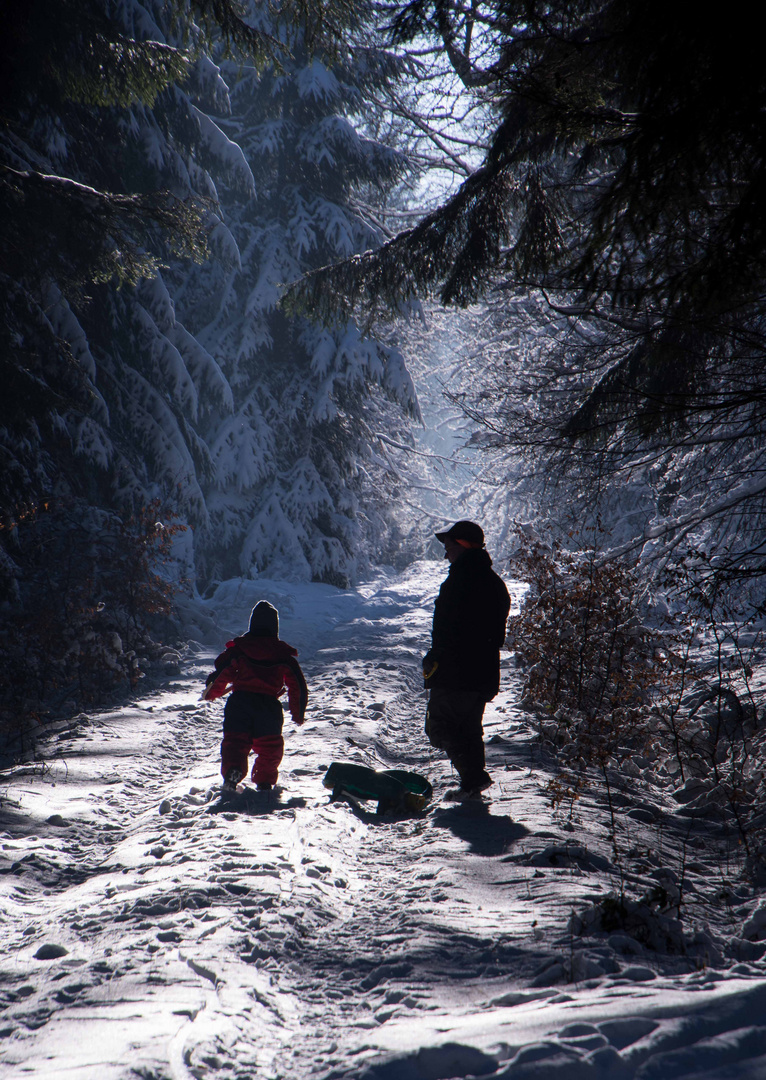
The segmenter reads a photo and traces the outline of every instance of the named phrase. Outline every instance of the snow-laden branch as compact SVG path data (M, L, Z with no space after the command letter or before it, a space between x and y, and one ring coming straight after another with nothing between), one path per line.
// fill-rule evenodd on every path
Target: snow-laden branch
M642 535L610 551L608 558L621 557L644 548L649 542L672 537L674 545L678 542L679 536L684 536L705 522L721 518L739 506L766 493L766 474L758 479L743 483L725 496L708 505L702 505L686 514L644 528Z
M398 442L380 432L376 432L375 436L383 442L409 454L430 460L436 460L444 462L453 466L460 463L454 459L431 452L417 450L417 449Z

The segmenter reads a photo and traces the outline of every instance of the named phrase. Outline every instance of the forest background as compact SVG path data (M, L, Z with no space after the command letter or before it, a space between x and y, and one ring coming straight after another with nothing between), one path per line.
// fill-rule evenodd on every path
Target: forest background
M444 499L446 464L416 441L420 411L412 373L444 407L482 461L480 479L456 501L484 521L496 551L515 554L517 572L533 584L528 617L514 629L517 654L529 665L528 698L575 738L571 761L607 762L614 726L665 693L662 721L678 743L678 707L695 678L690 657L704 635L717 641L719 723L736 673L738 698L758 717L747 674L763 603L764 512L763 425L765 141L763 131L764 79L754 39L658 3L415 2L237 3L232 0L38 0L25 6L4 2L0 102L1 327L4 392L0 406L0 573L2 724L13 733L95 698L108 670L116 682L134 679L169 633L173 594L257 574L346 585L382 563L400 567L422 555ZM736 804L746 775L741 756L731 766Z

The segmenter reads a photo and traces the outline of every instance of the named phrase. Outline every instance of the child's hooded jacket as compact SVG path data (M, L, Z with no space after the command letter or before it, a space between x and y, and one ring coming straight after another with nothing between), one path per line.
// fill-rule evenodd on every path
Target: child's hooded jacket
M308 699L308 692L305 679L297 660L297 650L277 637L248 633L227 643L225 651L218 656L215 662L215 671L209 678L205 698L210 701L221 697L230 690L264 694L277 698L287 689L289 707L293 720L300 725L303 721Z

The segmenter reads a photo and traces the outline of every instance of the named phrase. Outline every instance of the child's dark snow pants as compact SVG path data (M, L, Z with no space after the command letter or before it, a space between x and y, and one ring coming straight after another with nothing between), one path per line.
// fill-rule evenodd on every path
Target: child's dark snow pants
M280 702L273 696L235 689L228 697L224 711L223 736L221 747L221 772L224 779L232 768L238 769L244 777L248 773L248 755L252 749L256 756L252 770L252 782L276 784L284 749L284 741L282 736L283 710Z

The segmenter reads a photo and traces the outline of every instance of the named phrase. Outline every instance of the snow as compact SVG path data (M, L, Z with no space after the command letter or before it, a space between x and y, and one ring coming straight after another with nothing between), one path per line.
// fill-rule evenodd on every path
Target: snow
M207 238L211 248L224 267L240 270L242 265L241 256L236 240L226 224L215 214L211 212L207 216L208 229Z
M255 195L255 183L251 169L240 146L231 140L209 116L190 104L190 109L198 124L200 141L216 162L225 166L233 180L246 195L252 199Z
M685 805L631 777L619 792L619 858L609 835L608 811L596 788L576 803L572 815L551 811L544 788L556 764L541 751L530 718L518 706L519 676L506 655L501 694L486 708L485 739L494 786L489 800L449 804L450 765L425 741L418 661L427 644L432 606L446 564L422 562L347 590L259 578L222 582L210 599L184 602L190 641L183 655L169 649L129 703L51 726L43 755L3 771L0 803L2 988L0 1077L177 1080L252 1079L443 1080L478 1076L538 1080L718 1080L766 1076L765 908L737 872L737 855L713 817L685 816ZM227 801L220 796L218 766L221 706L198 700L212 658L229 637L245 628L251 607L260 598L279 607L282 637L297 646L312 694L304 728L286 722L286 752L277 795L258 794L247 782ZM435 800L419 817L387 816L330 800L321 778L332 760L422 772L434 782ZM683 881L683 919L654 911L653 932L669 946L654 950L623 929L597 930L594 918L610 895L640 896L651 884Z
M319 59L315 58L308 65L297 72L296 81L298 92L301 98L312 98L317 99L324 98L330 100L337 98L340 89L337 78Z

